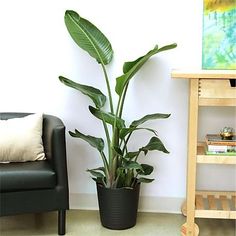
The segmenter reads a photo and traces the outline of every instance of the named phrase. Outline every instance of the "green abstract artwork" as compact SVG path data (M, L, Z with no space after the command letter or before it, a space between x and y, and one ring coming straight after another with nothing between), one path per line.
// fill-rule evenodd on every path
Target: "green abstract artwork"
M225 69L236 69L236 0L204 0L203 28L202 51L202 69L217 69L221 70Z

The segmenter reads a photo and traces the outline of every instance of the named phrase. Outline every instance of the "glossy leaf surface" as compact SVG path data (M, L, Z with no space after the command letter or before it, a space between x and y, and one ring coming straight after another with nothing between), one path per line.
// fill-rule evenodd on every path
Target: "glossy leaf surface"
M152 137L147 145L141 148L140 150L143 151L146 155L148 151L152 151L154 150L161 151L165 153L169 153L169 152L165 147L161 140L157 137Z
M116 84L115 91L120 97L125 87L129 81L139 70L148 60L151 57L159 52L166 50L172 49L176 47L178 45L174 44L170 44L172 45L167 45L159 49L157 45L150 51L146 54L144 56L140 57L134 61L130 62L125 62L123 69L124 74L116 79Z
M169 117L170 115L170 114L154 113L155 114L150 114L145 116L138 120L133 121L130 126L131 127L136 127L142 124L147 121L157 119L164 119Z
M69 134L73 137L82 139L87 142L92 146L96 148L99 152L102 152L104 148L104 143L103 139L88 135L85 135L81 133L77 130L75 128L75 132L73 132L69 131Z
M107 123L113 126L115 122L115 118L116 120L116 127L120 129L124 127L125 127L125 121L122 119L115 117L115 115L103 111L95 108L91 106L89 106L89 109L92 114L99 119L103 120Z
M77 12L70 10L66 10L64 18L67 29L70 34L72 38L76 43L77 45L89 53L89 55L96 59L98 63L101 63L105 65L109 63L111 61L113 54L112 46L107 38L97 27L87 20L81 17L80 16Z
M86 95L91 98L97 108L103 107L106 101L106 97L100 90L90 86L80 84L73 81L62 76L59 76L59 80L67 86L75 89L79 91L85 95Z

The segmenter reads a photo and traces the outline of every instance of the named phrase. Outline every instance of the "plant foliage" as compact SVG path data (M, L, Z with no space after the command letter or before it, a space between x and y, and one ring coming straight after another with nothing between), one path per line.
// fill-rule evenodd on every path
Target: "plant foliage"
M104 150L106 145L102 138L86 135L77 130L68 132L72 137L79 138L85 141L97 150L100 154L103 163L102 167L88 170L93 177L94 180L108 188L133 187L138 182L148 183L154 180L145 177L153 172L153 167L147 164L141 164L137 161L141 152L146 156L148 152L154 150L169 153L162 142L157 136L157 131L147 127L140 127L147 121L155 119L163 119L168 118L171 114L162 114L158 113L150 114L132 122L129 126L126 126L125 121L122 117L123 108L128 87L130 81L134 76L151 57L160 52L175 48L177 44L172 44L159 48L157 45L151 50L144 55L133 61L124 63L123 68L123 74L116 79L115 91L118 96L118 101L115 107L112 100L112 95L108 75L106 69L106 65L110 63L113 56L113 52L111 44L104 34L93 24L80 16L77 12L70 10L66 10L64 19L67 29L72 38L78 46L84 50L100 64L102 68L107 89L107 93L108 97L98 89L91 86L80 84L62 76L59 76L60 81L66 85L79 91L90 98L93 102L94 106L89 106L89 110L91 114L101 121L104 129L107 145L107 152ZM129 141L133 133L140 130L144 130L152 134L148 143L134 152L130 152L128 147ZM109 105L109 111L105 111L104 106L108 99Z

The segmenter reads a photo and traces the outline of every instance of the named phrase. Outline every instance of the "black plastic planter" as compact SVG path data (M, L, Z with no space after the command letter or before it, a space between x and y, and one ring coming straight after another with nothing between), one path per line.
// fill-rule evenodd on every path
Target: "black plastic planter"
M124 188L112 189L106 188L101 185L97 184L97 190L100 215L101 222L104 227L111 229L120 230L129 228L133 227L136 223L139 198L140 187L140 183L133 189Z

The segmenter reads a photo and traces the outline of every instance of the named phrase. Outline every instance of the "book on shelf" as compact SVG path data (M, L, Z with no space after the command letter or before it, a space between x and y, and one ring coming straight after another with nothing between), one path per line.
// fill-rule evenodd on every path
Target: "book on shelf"
M236 152L227 152L215 151L211 151L205 150L205 154L208 155L213 155L217 156L215 155L220 156L235 156L236 158Z
M207 134L205 140L206 141L205 150L206 155L225 155L236 156L236 136L234 135L232 139L232 140L223 140L219 134Z
M225 146L236 146L236 135L234 134L232 138L232 139L228 140L230 139L222 139L220 135L218 134L207 134L205 138L206 144L208 145Z
M220 145L207 145L207 151L214 152L236 152L236 146Z

